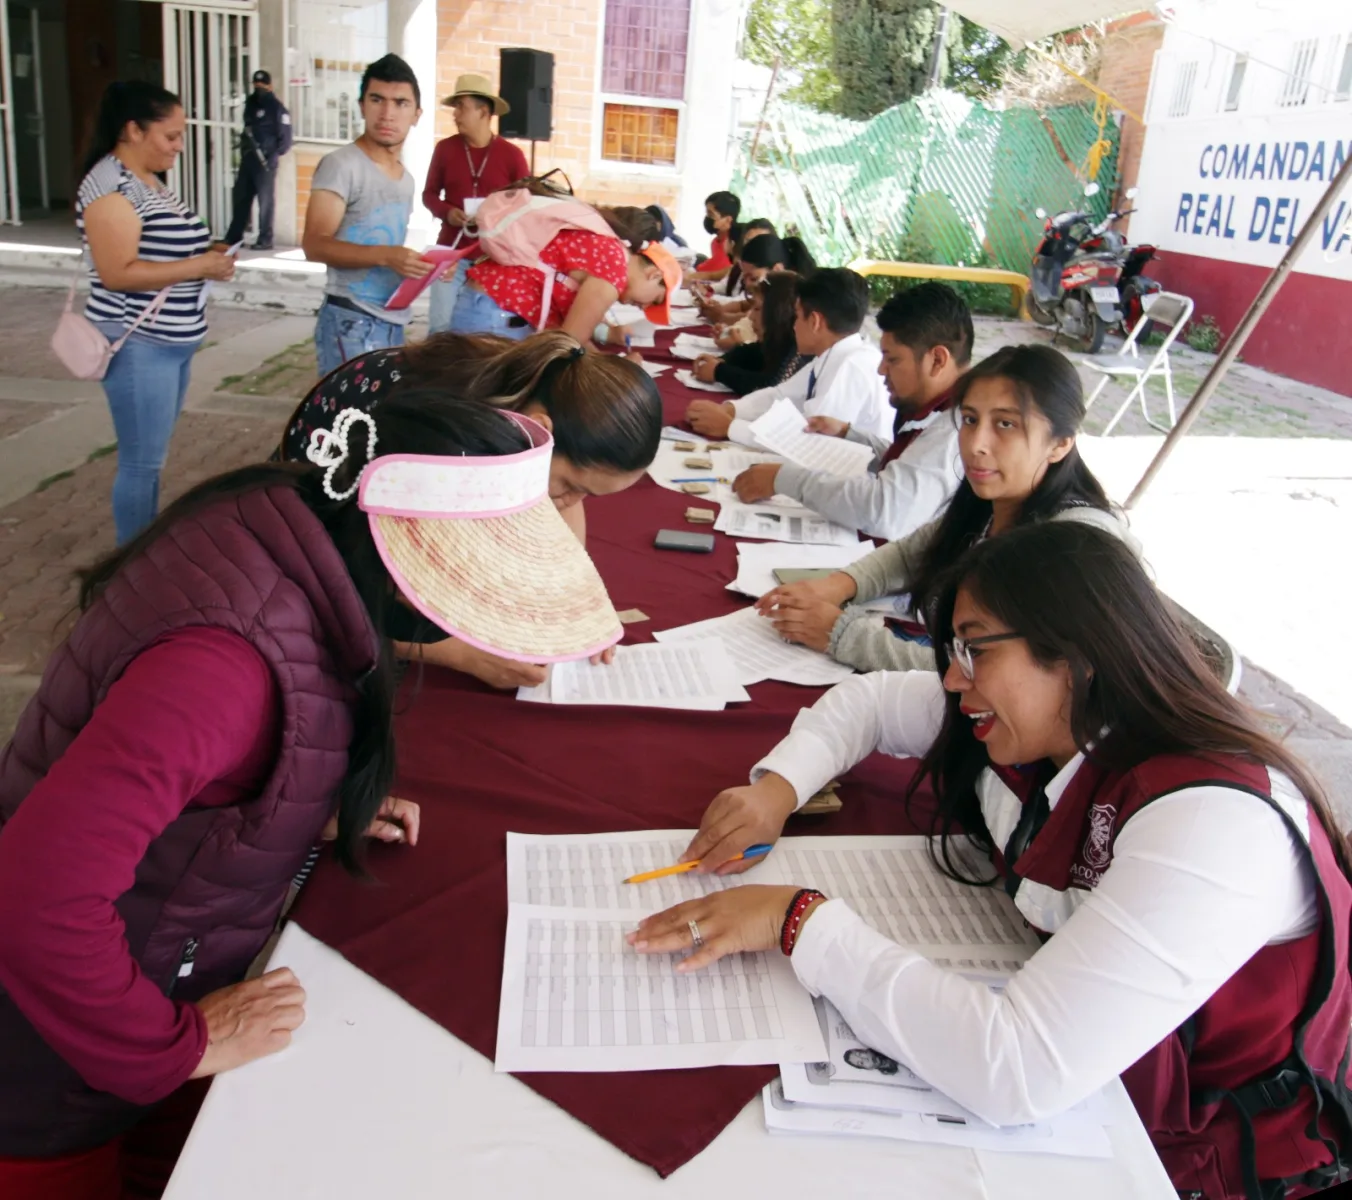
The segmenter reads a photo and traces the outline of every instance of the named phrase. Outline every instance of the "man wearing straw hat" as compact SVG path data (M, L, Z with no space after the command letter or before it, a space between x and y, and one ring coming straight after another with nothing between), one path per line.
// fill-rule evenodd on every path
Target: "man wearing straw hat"
M490 81L482 75L464 74L458 78L454 92L442 101L452 110L458 133L439 142L434 151L423 193L423 205L442 222L439 244L452 246L473 236L474 216L482 197L529 176L529 167L521 148L492 132L492 119L510 112L508 103L497 95ZM431 286L429 332L442 332L449 327L456 299L464 278L464 269L458 269L449 280Z

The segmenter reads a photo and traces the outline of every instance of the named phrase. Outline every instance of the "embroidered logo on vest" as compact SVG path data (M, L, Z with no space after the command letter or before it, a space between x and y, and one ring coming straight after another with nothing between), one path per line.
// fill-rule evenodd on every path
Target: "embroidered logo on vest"
M1089 829L1083 852L1083 858L1086 865L1096 871L1103 871L1111 860L1111 848L1114 819L1117 811L1113 805L1095 803L1092 807L1089 816Z

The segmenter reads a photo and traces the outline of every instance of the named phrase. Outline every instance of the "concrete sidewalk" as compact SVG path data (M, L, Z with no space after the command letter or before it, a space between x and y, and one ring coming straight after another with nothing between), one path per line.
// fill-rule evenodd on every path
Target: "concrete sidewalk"
M1352 400L1241 366L1131 519L1162 588L1232 642L1246 659L1241 692L1324 778L1346 827L1352 828L1352 663L1344 630L1343 597L1352 592ZM115 466L110 423L100 386L72 382L46 346L64 297L51 291L0 288L0 738L4 737L61 633L75 597L74 571L113 547L109 498ZM208 339L194 366L192 391L172 444L162 487L165 502L203 478L268 456L305 384L303 343L312 335L311 319L212 306ZM1112 438L1084 437L1083 453L1115 499L1123 499L1162 440L1134 413ZM1048 341L1048 334L1024 322L978 320L978 357L1009 341ZM1184 400L1204 372L1209 359L1185 348L1175 361ZM1101 428L1115 407L1106 396L1091 414L1088 430Z

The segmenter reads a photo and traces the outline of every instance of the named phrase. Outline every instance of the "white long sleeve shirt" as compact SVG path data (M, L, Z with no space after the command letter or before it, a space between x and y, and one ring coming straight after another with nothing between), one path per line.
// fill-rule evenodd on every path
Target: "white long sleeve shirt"
M801 931L791 961L805 987L833 1001L862 1040L890 1055L979 1115L997 1126L1024 1123L1060 1113L1097 1091L1173 1032L1262 946L1303 937L1317 926L1316 886L1303 850L1268 803L1237 788L1210 785L1186 788L1151 803L1125 823L1115 841L1113 859L1096 889L1082 893L1055 935L1032 956L1001 994L941 967L876 932L839 899L820 905ZM924 754L943 721L943 684L933 672L880 672L847 680L799 715L789 736L756 766L752 778L773 770L793 785L801 803L875 749L898 757ZM1303 831L1308 829L1307 805L1284 776L1273 774L1273 795ZM1083 761L1077 756L1046 787L1053 808Z
M788 463L779 469L774 489L839 524L892 541L905 537L937 518L955 492L963 476L956 425L951 410L931 413L919 423L923 431L886 468L876 470L882 454L877 455L873 468L867 475L845 478ZM878 449L872 439L861 439Z
M890 441L893 418L885 384L878 372L881 352L858 333L844 338L782 384L758 390L731 402L736 415L728 434L729 440L755 446L755 439L749 428L750 423L768 411L778 397L788 398L808 417L816 415L835 417L848 422L862 431Z

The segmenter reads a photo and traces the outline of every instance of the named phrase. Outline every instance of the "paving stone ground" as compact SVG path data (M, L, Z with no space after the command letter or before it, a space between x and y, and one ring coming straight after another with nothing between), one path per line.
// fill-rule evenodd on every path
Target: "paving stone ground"
M97 456L0 511L0 740L6 737L62 631L75 599L74 572L113 548L110 502L115 456ZM262 363L242 363L215 382L219 393L209 412L186 412L175 432L162 486L164 503L211 475L268 456L293 405L315 377L313 346L302 341ZM1211 436L1352 439L1352 399L1280 378L1240 364L1196 429ZM1352 731L1327 711L1283 682L1279 674L1247 661L1241 693L1264 714L1268 726L1309 761L1325 779L1346 828L1352 828ZM58 293L0 288L0 379L69 381L46 344L63 299ZM0 399L0 471L4 468L6 442L22 430L71 407L57 393L41 404ZM1017 321L982 319L977 322L978 357L1008 342L1050 341L1047 332ZM264 326L273 314L211 308L209 343ZM1175 379L1180 397L1189 397L1209 366L1212 358L1181 346L1175 353ZM1115 407L1105 396L1090 416L1090 430L1100 430ZM1125 435L1149 432L1136 409L1120 426ZM276 413L258 414L259 397L276 399ZM239 400L250 416L230 415L232 397ZM1090 387L1096 377L1085 367L1082 372ZM1160 396L1152 395L1152 412L1159 412Z

